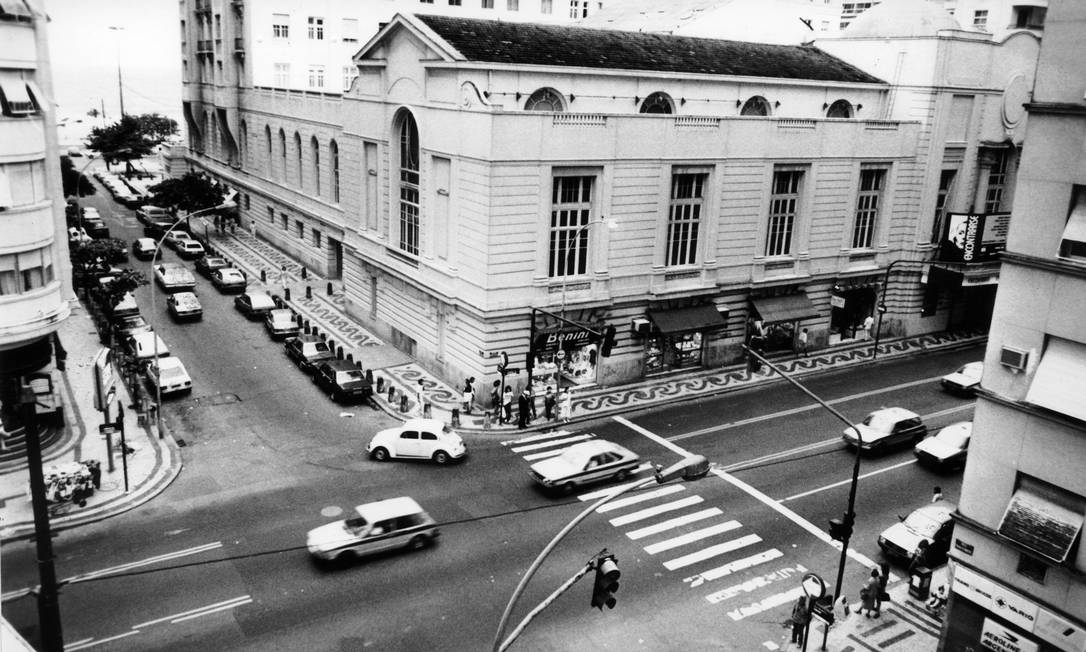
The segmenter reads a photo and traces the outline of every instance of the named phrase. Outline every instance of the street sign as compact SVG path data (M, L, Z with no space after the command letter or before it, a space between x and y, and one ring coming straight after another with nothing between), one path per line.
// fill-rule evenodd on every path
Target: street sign
M116 382L111 349L103 347L99 349L93 361L92 369L95 392L95 407L102 412L106 411L113 401L116 393Z
M887 311L887 306L883 303L879 303L877 307L878 312L881 313L886 313Z

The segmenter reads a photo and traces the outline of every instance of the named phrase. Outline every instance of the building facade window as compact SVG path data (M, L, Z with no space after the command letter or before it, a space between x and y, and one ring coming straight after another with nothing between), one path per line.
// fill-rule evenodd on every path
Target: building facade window
M941 241L945 218L946 207L953 183L956 176L956 170L941 170L939 185L936 199L935 212L934 216L930 242L937 243Z
M322 244L322 235L320 231L316 229L312 229L313 246L320 250Z
M282 229L286 232L289 228L289 220L287 214L281 214L281 221Z
M639 113L660 114L672 114L674 111L674 104L671 99L666 93L660 92L654 92L643 101L639 109Z
M868 168L860 170L860 183L858 192L854 226L851 247L855 249L866 248L871 248L875 229L877 225L881 198L885 182L886 170L879 168Z
M398 127L399 149L399 250L414 256L418 255L419 247L419 189L420 185L419 140L417 125L412 115L406 111L401 114Z
M274 75L274 84L276 87L285 88L289 86L290 80L290 63L274 63L273 67Z
M321 194L320 156L320 149L319 142L315 136L311 138L310 146L312 161L312 174L314 181L315 193L318 199Z
M540 10L541 14L548 15L553 14L553 0L541 0Z
M853 115L853 106L846 100L840 99L833 102L828 108L826 114L826 118L851 118Z
M694 265L697 261L698 242L704 201L705 174L680 173L673 175L667 232L666 266Z
M987 31L988 14L988 10L977 10L974 12L973 23L973 28L983 31Z
M352 18L343 18L341 27L342 33L342 41L347 42L357 42L359 39L359 23L358 19Z
M589 0L570 0L570 10L569 17L575 19L586 18L589 14Z
M342 69L342 80L343 92L348 92L353 82L358 76L358 72L356 66L344 66Z
M52 256L49 247L30 251L11 254L0 255L0 295L15 295L33 291L45 286L54 281Z
M50 199L47 193L45 166L42 160L17 163L0 164L0 210L7 208L34 205Z
M242 119L239 126L239 137L238 141L239 155L239 162L241 167L245 169L247 162L247 154L248 150L247 135L247 123Z
M494 9L494 0L482 0L482 8L485 9Z
M310 16L308 19L308 38L311 40L324 40L324 19L321 17L316 17Z
M797 217L803 171L794 169L779 169L774 171L770 203L765 256L782 256L791 254L794 228Z
M301 135L296 131L293 138L294 149L296 156L296 183L298 188L303 188L304 174L302 144Z
M295 228L298 239L304 239L304 223L300 220L295 220Z
M340 162L338 146L336 140L331 140L329 145L331 169L331 189L332 201L338 204L340 201Z
M272 19L272 24L273 38L278 39L289 39L289 14L273 14Z
M743 105L740 112L740 116L770 116L769 102L763 97L759 96L755 96L748 99Z
M582 275L586 273L589 237L593 208L593 188L595 176L558 176L553 179L549 236L549 253L548 276L554 278Z
M270 223L274 225L275 221L275 211L273 207L267 207L268 218Z
M461 0L448 0L449 7L450 6L461 6Z
M519 11L519 0L507 0L507 11Z
M265 167L265 171L268 178L271 179L272 174L273 151L271 130L269 125L265 125L265 144L266 148Z
M308 68L308 82L309 88L316 89L324 89L324 78L325 68L321 65L310 65Z
M286 182L287 172L287 145L285 131L280 127L279 133L280 155L280 169L279 180L284 183Z
M564 99L562 95L555 90L550 88L543 88L534 92L527 100L525 104L525 110L532 111L561 112L565 110Z
M1001 212L1003 200L1006 188L1008 165L1008 158L1006 150L997 150L992 153L993 160L989 171L985 201L985 213Z

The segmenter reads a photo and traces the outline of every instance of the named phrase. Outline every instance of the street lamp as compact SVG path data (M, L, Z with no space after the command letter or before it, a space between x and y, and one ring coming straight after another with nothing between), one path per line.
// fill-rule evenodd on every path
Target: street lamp
M152 256L152 268L159 259L159 254L162 243L169 235L183 220L187 220L192 217L213 211L223 209L227 207L226 203L198 210L176 218L171 225L157 241ZM158 365L159 350L158 343L160 339L156 328L157 324L157 313L155 303L155 294L156 283L152 281L150 291L151 315L151 325L153 336L153 357ZM155 381L156 389L156 400L155 404L156 426L159 438L163 437L161 410L161 382L157 377Z
M537 611L529 615L506 640L502 639L512 611L527 585L542 563L558 544L582 521L605 504L624 494L647 487L654 483L662 484L674 479L695 480L705 476L709 470L709 464L706 458L700 455L691 455L666 468L656 465L654 476L643 481L635 482L615 488L615 490L594 503L568 523L547 545L534 561L521 579L505 608L498 626L493 645L493 652L502 652L511 645Z
M563 272L569 271L569 259L574 245L578 242L581 235L594 225L605 224L611 229L617 228L617 220L602 218L596 221L591 221L581 226L573 235L570 239L566 247L562 261L563 268ZM560 314L565 319L566 294L568 279L571 274L563 273L562 280L561 309ZM576 265L574 265L574 273L576 270Z
M120 39L119 34L118 33L117 46L117 64L118 86L120 110L120 113L122 120L125 115L123 96L123 86L121 72ZM118 26L109 26L108 29L113 31L120 32L124 30L124 27Z

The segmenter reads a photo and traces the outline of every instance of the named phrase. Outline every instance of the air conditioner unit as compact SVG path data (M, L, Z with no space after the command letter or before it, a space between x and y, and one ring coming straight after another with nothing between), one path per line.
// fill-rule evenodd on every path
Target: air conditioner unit
M641 337L645 337L649 335L651 330L651 325L648 319L641 318L634 318L631 323L631 330L634 336Z
M1007 346L1001 347L1000 362L1001 364L1016 371L1023 371L1026 367L1028 363L1029 351Z

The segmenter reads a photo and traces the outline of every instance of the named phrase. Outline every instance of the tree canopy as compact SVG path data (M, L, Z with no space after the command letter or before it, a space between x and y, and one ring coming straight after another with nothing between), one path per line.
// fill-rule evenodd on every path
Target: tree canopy
M95 187L85 175L81 175L79 170L68 156L60 156L60 164L62 176L62 183L64 196L70 196L74 195L81 196L94 194L96 191ZM78 182L78 192L76 191L77 187Z
M151 153L153 148L178 132L178 126L175 120L156 113L137 115L125 115L118 121L110 125L92 128L87 142L90 148L99 151L108 162L127 161L140 158Z
M158 206L170 208L189 213L214 207L223 203L224 193L222 186L212 184L208 179L195 172L190 172L179 178L169 178L147 189L152 193L149 203Z

